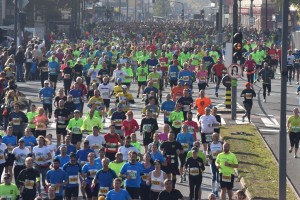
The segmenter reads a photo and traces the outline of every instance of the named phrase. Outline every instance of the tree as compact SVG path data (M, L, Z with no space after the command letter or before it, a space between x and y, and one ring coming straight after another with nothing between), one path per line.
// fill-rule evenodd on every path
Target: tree
M153 10L154 16L157 16L164 17L168 16L168 12L169 13L171 9L170 8L170 2L167 0L155 0L154 7L154 12Z

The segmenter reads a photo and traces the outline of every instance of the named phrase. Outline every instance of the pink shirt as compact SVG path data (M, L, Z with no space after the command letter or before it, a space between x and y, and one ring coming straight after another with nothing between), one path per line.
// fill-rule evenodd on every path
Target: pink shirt
M198 81L198 83L201 83L206 82L207 76L208 76L208 72L206 71L201 71L203 70L199 71L198 71L196 75L196 77Z
M159 133L159 139L162 143L163 142L168 140L168 133L161 133L163 132Z

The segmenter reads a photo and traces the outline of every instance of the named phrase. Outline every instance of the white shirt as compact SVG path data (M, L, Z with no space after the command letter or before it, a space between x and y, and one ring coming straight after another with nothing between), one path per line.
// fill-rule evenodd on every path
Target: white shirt
M109 94L111 94L113 90L113 86L109 83L105 84L107 85L101 84L98 86L98 90L100 91L100 94L103 99L110 99L111 97L111 95Z
M138 149L135 147L131 146L129 147L121 146L120 148L119 146L118 152L122 153L123 155L123 161L128 161L128 155L129 151L133 151L137 153L139 153Z
M0 164L2 164L6 162L4 153L7 148L7 145L5 143L1 143L0 146Z
M90 148L94 150L97 157L99 157L99 150L101 149L102 145L104 145L106 142L103 135L93 136L95 135L88 135L85 140L88 140L89 142L89 144Z
M293 65L294 59L295 61L295 56L293 55L287 55L287 59L288 65Z
M98 83L99 78L98 80L97 76L99 71L99 69L90 68L88 71L88 75L90 75L91 81L91 83Z
M214 131L214 126L213 128L212 124L218 124L217 120L216 120L215 116L211 115L205 116L207 115L202 115L199 120L199 121L201 125L201 133L213 133Z
M44 161L44 158L48 157L49 152L50 154L50 148L49 150L48 146L44 146L40 148L41 147L35 146L32 151L35 156L35 163L40 165L42 164L46 164L47 162L51 162L51 160L48 160Z
M26 147L23 149L22 149L18 146L19 147L15 147L12 152L15 156L15 157L20 156L20 159L16 159L14 162L15 165L25 165L25 160L27 156L30 152L30 150Z
M213 159L216 159L218 154L218 153L222 152L222 146L223 146L221 142L219 142L216 144L212 142L210 143L210 147L211 157L212 155Z
M52 158L54 158L56 150L57 150L57 145L52 143L48 145L47 146L50 151Z
M126 76L128 76L126 72L121 69L120 70L116 69L113 71L113 76L112 76L115 80L116 83L117 81L117 79L120 78L123 80Z

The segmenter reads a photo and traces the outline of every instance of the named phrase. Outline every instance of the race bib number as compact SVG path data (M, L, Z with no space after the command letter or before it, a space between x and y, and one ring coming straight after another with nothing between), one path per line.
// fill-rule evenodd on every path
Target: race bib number
M92 177L92 178L96 175L97 171L96 169L91 169L89 170L90 176L88 177Z
M246 99L252 99L252 93L246 93L245 96Z
M207 142L211 142L212 140L212 134L205 134L206 143Z
M44 129L44 123L38 123L37 125L37 129L40 130Z
M69 184L78 184L78 176L76 175L72 175L74 176L69 176Z
M80 128L78 127L73 127L72 130L73 133L76 134L80 134Z
M96 144L95 143L92 147L93 150L99 150L100 148L100 146Z
M176 78L177 77L177 73L175 72L170 72L170 76L173 78Z
M194 133L194 127L190 126L188 126L188 132L190 133Z
M51 102L51 98L49 97L43 97L43 102L47 104L50 104Z
M144 174L142 177L142 180L146 182L148 178L148 174Z
M222 174L222 181L225 182L231 182L231 176L226 176Z
M122 120L121 119L118 119L114 120L115 127L116 126L122 126Z
M195 168L197 167L193 168L190 168L190 175L195 176L199 175L200 173L199 168Z
M60 124L64 124L65 122L65 118L62 116L58 116L58 123Z
M216 159L218 155L218 152L212 152L212 155L213 159Z
M20 125L21 123L20 118L14 118L12 119L13 125Z
M30 180L26 179L24 183L24 187L27 189L33 189L34 185L34 181L32 180Z
M174 126L179 127L183 126L182 125L182 121L181 120L178 120L174 121Z
M183 78L183 82L184 80L185 82L189 81L189 76L183 76L182 80Z
M187 143L181 143L182 146L184 151L188 151L189 147L189 144Z
M143 131L145 132L149 132L147 133L151 132L151 129L152 125L148 124L145 124L143 127Z
M75 104L79 104L80 102L80 97L76 97L78 98L73 98L74 105Z
M4 161L5 159L4 160L4 155L2 153L0 156L0 161Z
M296 126L292 126L291 129L292 132L300 132L300 127Z
M165 117L169 117L171 112L166 111L164 112L165 116Z
M64 78L66 79L70 79L70 74L64 74Z
M183 105L183 111L187 111L185 112L190 111L190 105Z
M99 191L99 195L106 195L108 193L109 189L108 187L100 187Z
M162 182L153 180L151 181L152 185L155 185L160 186L162 184L160 183Z
M130 175L131 179L136 179L137 177L137 171L133 170L128 170L127 173L129 177Z

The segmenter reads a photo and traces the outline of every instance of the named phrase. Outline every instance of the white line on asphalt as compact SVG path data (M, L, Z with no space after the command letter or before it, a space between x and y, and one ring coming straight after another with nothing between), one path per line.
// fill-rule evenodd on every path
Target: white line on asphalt
M221 118L221 125L226 125L226 122L224 118Z
M258 129L262 132L274 132L279 133L279 130L275 129Z
M267 128L268 127L275 127L279 128L280 125L279 124L275 118L271 118L273 119L271 121L270 119L266 117L262 117L261 119Z

